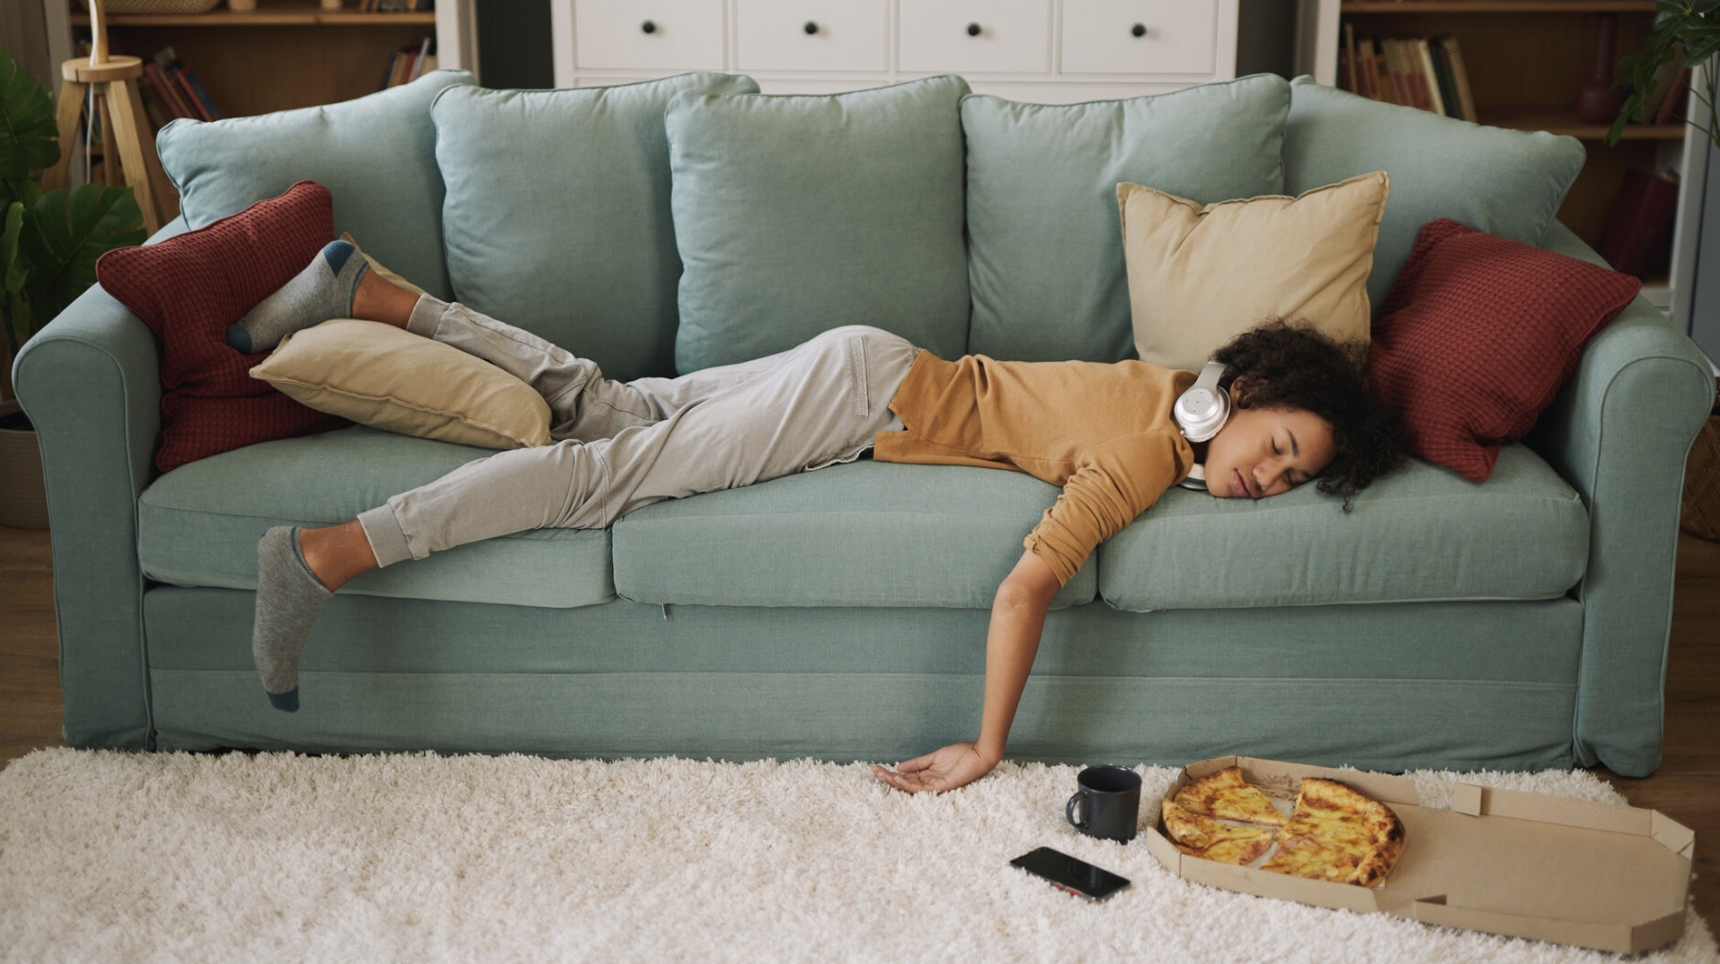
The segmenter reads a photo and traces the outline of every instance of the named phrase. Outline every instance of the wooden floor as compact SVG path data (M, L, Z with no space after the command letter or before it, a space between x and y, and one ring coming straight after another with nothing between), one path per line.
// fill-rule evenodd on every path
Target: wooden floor
M1633 805L1656 809L1694 829L1697 837L1696 879L1692 887L1698 912L1712 925L1720 926L1720 863L1714 855L1720 848L1720 544L1681 534L1667 682L1666 730L1663 766L1646 779L1625 779L1600 771ZM39 747L60 745L61 700L58 678L49 532L0 528L0 717L0 765Z

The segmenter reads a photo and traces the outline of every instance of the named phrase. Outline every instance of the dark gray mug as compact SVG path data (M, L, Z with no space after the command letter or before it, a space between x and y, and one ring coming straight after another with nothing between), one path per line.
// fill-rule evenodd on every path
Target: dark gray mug
M1083 833L1093 837L1127 842L1136 836L1142 780L1134 771L1119 766L1098 766L1083 770L1078 777L1079 790L1070 798L1066 806L1066 820ZM1077 820L1077 810L1083 811Z

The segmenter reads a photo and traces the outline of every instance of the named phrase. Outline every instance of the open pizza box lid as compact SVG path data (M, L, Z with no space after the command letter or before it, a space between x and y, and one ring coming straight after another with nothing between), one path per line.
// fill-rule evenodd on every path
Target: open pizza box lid
M1683 934L1695 833L1656 811L1463 784L1456 786L1450 809L1422 806L1414 783L1408 778L1231 756L1185 766L1166 794L1171 798L1190 781L1233 765L1240 767L1247 781L1276 799L1292 804L1303 776L1338 780L1390 806L1405 826L1405 848L1394 870L1374 888L1302 878L1188 856L1175 848L1164 833L1154 800L1145 844L1162 865L1184 879L1233 891L1364 913L1379 912L1428 923L1630 954L1671 943Z

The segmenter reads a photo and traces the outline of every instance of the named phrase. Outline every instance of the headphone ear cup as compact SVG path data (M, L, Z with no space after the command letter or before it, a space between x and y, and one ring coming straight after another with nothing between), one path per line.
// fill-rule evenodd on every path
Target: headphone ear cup
M1173 415L1183 435L1193 442L1204 442L1214 437L1227 421L1231 410L1231 400L1228 393L1217 387L1225 367L1216 361L1206 365L1195 383L1178 398L1173 408Z

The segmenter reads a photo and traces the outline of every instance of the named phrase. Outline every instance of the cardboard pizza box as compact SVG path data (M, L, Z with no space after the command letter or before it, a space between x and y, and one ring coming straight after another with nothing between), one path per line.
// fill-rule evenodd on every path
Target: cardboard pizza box
M1422 806L1414 783L1408 778L1231 756L1185 766L1166 795L1171 798L1190 781L1235 764L1249 781L1275 799L1293 802L1303 776L1337 780L1391 806L1405 826L1405 847L1397 867L1373 888L1301 878L1187 856L1170 844L1158 817L1160 801L1153 801L1153 824L1145 832L1147 847L1163 866L1185 879L1233 891L1364 913L1384 913L1428 923L1622 953L1634 953L1668 944L1683 935L1695 833L1656 811L1464 784L1455 787L1451 809Z

